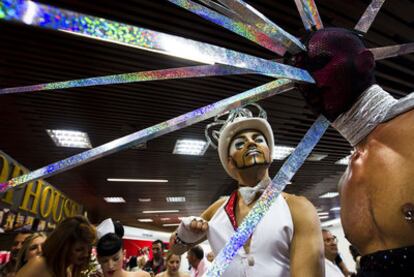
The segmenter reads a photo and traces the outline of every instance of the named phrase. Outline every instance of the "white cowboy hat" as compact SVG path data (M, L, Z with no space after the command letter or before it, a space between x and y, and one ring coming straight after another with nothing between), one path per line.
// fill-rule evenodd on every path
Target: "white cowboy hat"
M266 119L255 117L237 117L233 122L229 124L224 128L220 134L218 144L218 151L221 163L229 176L236 180L236 176L232 175L228 168L228 162L229 146L231 141L234 136L244 130L257 130L263 134L267 142L269 149L270 156L272 156L274 149L274 138L271 126L269 124Z

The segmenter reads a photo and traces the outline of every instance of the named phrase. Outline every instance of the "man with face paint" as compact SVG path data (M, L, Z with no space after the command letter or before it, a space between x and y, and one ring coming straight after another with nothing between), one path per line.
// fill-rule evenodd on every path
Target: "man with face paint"
M251 209L264 190L271 181L268 170L271 163L274 144L273 132L269 124L265 119L256 117L247 118L243 117L238 117L224 128L220 134L218 145L218 149L220 160L226 172L238 182L239 188L228 197L219 199L201 214L201 218L184 218L178 229L171 238L172 249L178 253L183 252L191 246L200 242L207 238L215 255L221 250ZM222 276L226 277L243 276L265 277L286 276L296 277L301 276L324 276L324 268L323 243L319 227L319 220L315 209L309 201L302 197L282 193L276 200L262 219L245 245L238 253L228 268Z
M414 276L414 156L413 152L414 132L414 93L397 100L375 83L374 72L375 61L373 55L363 44L357 35L348 30L337 28L326 28L313 33L307 41L308 52L294 57L295 64L308 70L316 80L316 85L300 85L299 88L311 109L317 114L321 113L327 117L335 128L355 147L347 169L340 181L341 209L341 220L347 238L362 254L360 276Z

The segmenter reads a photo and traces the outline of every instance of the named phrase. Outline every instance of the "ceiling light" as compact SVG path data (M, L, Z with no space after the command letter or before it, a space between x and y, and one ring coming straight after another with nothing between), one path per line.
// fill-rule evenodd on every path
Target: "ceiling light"
M182 196L178 196L174 197L166 197L166 201L172 203L172 202L176 203L181 202L186 202L186 198Z
M53 130L47 129L46 131L55 143L56 145L60 147L83 148L92 148L89 138L87 134L88 133L78 131L62 130Z
M329 215L329 212L318 212L318 215L321 216Z
M177 213L180 211L178 210L151 210L151 211L149 210L147 211L146 211L141 212L145 214L160 213Z
M349 160L351 155L349 155L335 162L335 164L342 165L347 165L349 164Z
M307 161L320 161L328 156L328 154L316 153L311 153L309 157L308 156Z
M319 216L319 219L327 219L330 217L327 215L323 216Z
M104 197L104 200L109 203L124 203L126 202L124 198L122 197Z
M327 193L320 195L319 198L333 198L338 196L340 194L337 192L327 192Z
M151 198L139 198L138 201L141 202L151 202Z
M273 154L272 156L273 160L283 160L293 152L295 148L293 147L284 146L280 145L275 145L274 148Z
M208 146L207 142L202 140L184 139L178 139L175 145L173 152L173 154L190 155L196 155L203 156L206 151L208 147Z
M165 218L160 218L161 221L168 221L172 219L167 217Z
M340 211L341 208L339 207L335 207L330 209L332 211Z
M168 182L168 180L162 179L139 179L121 178L107 178L107 181L112 182L139 182L156 183L164 183Z
M164 224L161 226L166 227L178 226L181 224L179 223L170 223L168 224Z
M153 219L147 218L143 218L145 219L138 219L139 222L148 223L149 222L153 222Z

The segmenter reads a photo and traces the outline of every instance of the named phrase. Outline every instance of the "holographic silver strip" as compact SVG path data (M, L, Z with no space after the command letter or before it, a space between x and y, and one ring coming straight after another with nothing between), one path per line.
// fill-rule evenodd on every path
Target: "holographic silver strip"
M372 0L370 4L367 8L354 28L356 30L365 33L367 32L375 19L385 0Z
M390 46L374 48L372 48L369 50L373 53L375 60L379 60L398 56L407 54L414 53L414 43L409 43L405 44Z
M190 0L166 0L212 22L229 30L256 43L265 48L282 56L286 53L286 48L277 41L273 41L267 34L258 31L254 28L239 21L237 21L222 15L208 8L198 4Z
M238 14L241 19L245 22L255 27L262 32L266 34L274 40L282 44L290 53L295 54L306 49L300 40L295 37L287 32L269 19L253 7L246 3L240 0L218 0Z
M224 48L213 45L162 33L101 18L90 16L24 0L0 0L0 19L12 21L16 21L39 27L56 30L87 37L138 48L159 53L183 58L209 64L218 63L253 70L268 75L300 81L314 83L313 79L307 71L290 66L270 61Z
M211 0L199 0L200 2L222 14L236 21L243 21L241 17L238 14L222 5L218 3Z
M105 156L144 142L149 140L194 124L229 110L237 108L283 92L292 89L294 86L291 81L284 79L279 79L255 88L217 102L163 122L153 126L123 137L117 139L97 147L46 166L24 175L12 179L5 183L0 183L0 192L4 192L11 188L39 179L48 177Z
M213 76L233 75L244 74L255 74L255 72L245 69L237 68L225 65L204 65L198 66L176 68L159 70L147 71L121 74L89 78L66 81L59 82L55 82L33 85L0 89L0 95L5 94L29 92L62 89L78 87L83 87L114 84L120 84L136 82L152 81L159 80L178 79Z
M295 3L300 14L303 23L305 28L307 31L311 31L315 29L318 30L323 28L323 25L318 12L315 2L312 0L295 0Z
M265 190L261 197L257 201L251 210L240 225L237 230L215 258L206 275L209 277L218 277L223 274L239 250L247 241L250 238L260 221L297 171L302 165L314 147L318 142L330 124L328 120L321 115L308 131L294 151L283 165L270 184Z

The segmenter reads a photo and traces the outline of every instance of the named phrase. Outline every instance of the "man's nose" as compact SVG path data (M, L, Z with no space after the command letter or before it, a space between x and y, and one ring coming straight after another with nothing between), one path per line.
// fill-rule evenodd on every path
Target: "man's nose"
M115 263L111 260L109 260L108 262L108 266L111 270L113 268L114 264Z

